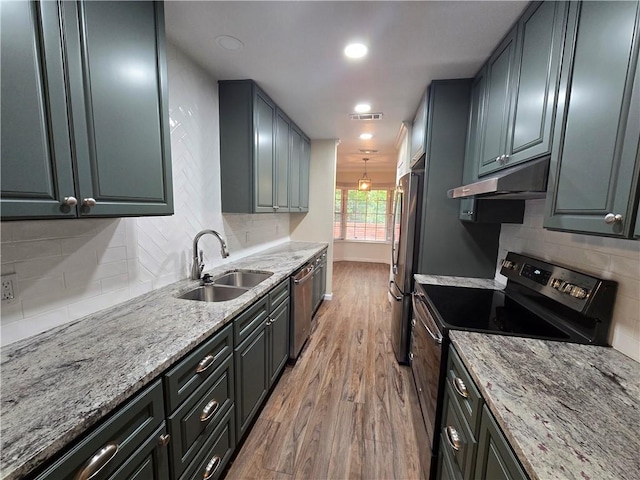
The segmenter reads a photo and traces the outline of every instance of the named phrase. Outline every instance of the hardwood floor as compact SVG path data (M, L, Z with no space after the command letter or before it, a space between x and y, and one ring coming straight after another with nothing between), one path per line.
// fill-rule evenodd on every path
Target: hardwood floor
M323 303L318 313L318 326L295 365L287 367L226 474L226 479L305 479L422 479L428 477L430 453L420 414L410 369L396 363L390 340L390 305L387 298L388 265L337 261L334 265L333 300Z

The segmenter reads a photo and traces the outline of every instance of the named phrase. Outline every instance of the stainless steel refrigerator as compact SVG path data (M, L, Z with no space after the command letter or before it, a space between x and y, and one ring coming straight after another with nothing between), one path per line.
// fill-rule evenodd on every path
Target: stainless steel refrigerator
M447 197L447 191L459 185L463 176L464 161L467 137L471 79L433 81L429 87L425 153L414 165L414 170L400 179L395 199L393 224L392 275L389 290L393 297L391 337L398 362L408 363L411 328L411 294L414 286L413 277L414 273L438 275L493 278L495 274L501 224L471 224L460 220L460 203Z
M402 363L408 363L410 331L411 299L414 284L413 275L418 263L418 246L420 231L420 225L424 171L416 170L401 177L396 188L393 208L392 233L392 262L391 267L392 273L389 286L389 291L392 297L392 326L391 331L393 347L398 361Z

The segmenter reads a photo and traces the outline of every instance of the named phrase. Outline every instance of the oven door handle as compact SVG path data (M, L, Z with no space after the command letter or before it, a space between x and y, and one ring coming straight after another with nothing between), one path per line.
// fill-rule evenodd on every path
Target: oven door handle
M418 318L433 340L438 345L442 345L443 337L428 311L423 296L414 292L412 296L412 300L414 311ZM433 330L430 328L428 324L432 324ZM434 331L439 333L434 333Z
M392 292L392 286L395 286L395 290L399 291L398 287L397 286L393 280L390 280L388 290L390 295L397 301L403 300L402 299L403 297L402 296L398 296L393 290Z

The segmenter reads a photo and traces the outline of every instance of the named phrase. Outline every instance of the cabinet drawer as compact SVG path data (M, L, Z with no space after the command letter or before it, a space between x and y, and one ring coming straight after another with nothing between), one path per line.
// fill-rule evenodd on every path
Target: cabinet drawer
M167 412L172 412L196 390L199 386L203 384L222 362L233 353L232 334L232 325L228 325L203 345L190 354L167 373L164 378L167 401Z
M464 480L461 474L457 468L453 467L453 462L448 453L445 449L441 449L439 454L438 467L436 478L438 480Z
M266 295L246 311L238 316L233 322L234 328L234 344L239 345L254 332L256 328L260 326L267 317L267 312L269 296Z
M180 480L207 478L211 480L215 480L219 478L223 471L235 447L235 435L234 408L232 407L226 414L222 420L218 428L209 438L206 444L200 453L181 477ZM208 477L204 476L209 473Z
M288 299L289 295L289 291L290 283L289 278L280 284L271 291L269 295L269 300L270 304L269 311L272 312Z
M466 420L472 431L477 431L477 429L482 411L483 401L481 395L463 364L455 349L450 349L447 371L447 382L450 386L452 399L458 406Z
M95 429L83 440L36 478L42 480L59 480L74 479L80 470L84 468L89 461L100 452L105 458L112 457L101 470L101 478L109 478L132 457L138 449L156 430L164 421L164 411L161 381L156 381L118 411L100 426Z
M130 456L118 470L113 475L109 477L109 480L169 480L169 472L168 449L166 445L162 445L159 441L167 432L164 422L138 449L134 454Z
M196 391L193 395L178 408L175 413L168 418L171 441L172 463L174 478L178 477L194 458L208 438L218 426L222 417L233 403L234 380L233 369L233 357L229 356L222 364Z
M456 403L452 399L455 394L450 386L446 385L445 391L443 419L440 438L440 449L451 458L454 471L458 471L465 478L471 478L473 471L473 461L477 444L475 439L464 417L459 410Z

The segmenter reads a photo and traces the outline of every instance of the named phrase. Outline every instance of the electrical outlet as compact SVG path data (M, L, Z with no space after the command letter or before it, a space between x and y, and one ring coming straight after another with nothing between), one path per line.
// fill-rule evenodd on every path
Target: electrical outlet
M10 274L6 275L1 275L0 296L2 304L12 303L16 300L17 294L15 287L16 274Z

